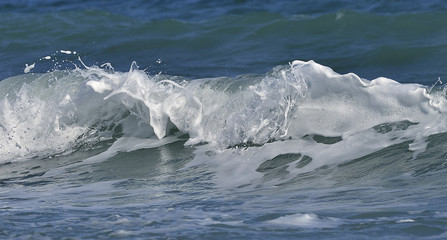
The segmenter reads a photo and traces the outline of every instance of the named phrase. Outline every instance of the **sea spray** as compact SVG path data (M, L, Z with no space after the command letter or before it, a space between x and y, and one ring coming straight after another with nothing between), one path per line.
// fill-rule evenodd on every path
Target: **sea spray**
M58 70L43 74L24 74L0 82L8 92L3 92L0 123L3 129L1 147L5 150L3 161L31 158L36 155L50 155L73 151L86 144L109 140L114 141L121 137L156 138L161 139L176 132L188 135L187 145L205 143L211 148L220 149L237 146L261 146L267 143L283 141L287 144L297 144L294 152L310 156L314 160L309 166L317 167L330 162L342 162L405 140L414 140L409 150L420 153L424 151L425 137L445 131L446 125L445 112L447 108L445 93L441 91L428 92L426 87L418 84L402 84L387 78L378 78L371 81L363 79L352 73L341 75L329 68L313 62L295 61L289 65L279 66L264 75L248 75L232 78L190 79L166 75L148 75L134 63L128 72L116 72L110 64L88 67L80 61L83 67L62 71ZM380 133L374 131L376 126L406 121L412 123L405 131ZM307 143L308 136L338 137L342 141L322 149L322 143ZM375 139L376 146L360 139ZM355 144L355 151L350 148L351 144ZM341 155L334 160L334 154Z

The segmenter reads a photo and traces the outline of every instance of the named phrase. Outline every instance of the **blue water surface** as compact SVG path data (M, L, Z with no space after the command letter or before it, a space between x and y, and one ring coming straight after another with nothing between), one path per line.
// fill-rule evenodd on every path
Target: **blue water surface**
M69 0L2 0L0 4L0 132L4 137L0 142L0 238L9 239L373 239L445 239L447 235L447 215L445 177L447 166L445 122L447 61L447 2L442 0L411 1L301 0L262 1L248 0L221 1ZM151 131L149 117L154 109L167 112L186 103L209 110L209 118L200 119L209 126L219 123L208 132L224 138L216 140L227 144L217 150L206 141L188 145L189 134L174 127L161 140L146 133ZM287 111L295 111L299 117L301 106L326 118L317 119L312 116L294 125L347 127L345 132L322 135L318 130L287 138L277 130L294 120ZM254 131L250 124L259 120L274 138L263 141L238 141ZM315 155L322 157L327 149L336 149L333 160L325 163L305 155L306 150L290 147L294 142L317 148ZM357 111L359 120L392 119L378 125L364 127L337 111L346 107L350 111ZM301 64L308 70L301 76L279 71L295 60L314 61ZM130 126L130 139L114 146L127 133L123 129ZM359 78L371 80L380 77L390 78L402 84L382 79L371 84ZM53 141L54 136L67 141L63 148ZM232 124L236 127L231 134L220 134ZM129 89L143 95L119 94ZM383 148L369 152L365 149L383 144ZM364 145L354 142L344 143L351 138L364 141ZM413 106L417 122L407 113ZM347 81L337 86L323 81ZM56 145L47 150L41 140ZM260 176L258 180L243 181L252 175ZM175 123L187 125L191 118ZM329 68L340 74L353 73L359 75L336 75ZM153 122L165 120L172 127L173 123L160 117ZM71 133L86 128L77 137ZM352 156L344 157L343 146ZM127 81L135 75L140 82ZM241 114L235 117L233 109L239 109ZM306 99L307 90L315 94Z
M447 4L442 1L288 1L95 1L8 1L0 2L1 34L0 53L1 79L21 73L26 64L32 64L41 58L63 50L76 51L87 64L112 63L116 69L127 70L132 61L137 61L141 68L153 73L162 71L172 75L203 77L233 76L252 73L263 74L277 65L285 64L296 59L313 60L333 68L340 73L352 72L369 79L384 76L403 82L417 82L431 84L444 75L446 24L445 11ZM55 67L53 63L47 65L37 63L34 72L45 72ZM60 62L74 60L65 56Z

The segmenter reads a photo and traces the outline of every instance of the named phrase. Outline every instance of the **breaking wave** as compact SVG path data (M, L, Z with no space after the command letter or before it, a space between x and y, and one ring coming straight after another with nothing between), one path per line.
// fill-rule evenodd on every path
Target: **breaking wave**
M411 141L409 148L416 156L426 148L426 137L447 131L446 113L447 109L446 88L438 87L428 87L418 84L403 84L387 78L378 78L370 81L359 77L353 73L341 75L329 68L313 62L294 61L288 65L278 66L264 75L243 75L233 78L226 77L199 79L190 79L180 76L150 75L140 70L134 62L128 72L118 72L109 64L89 67L82 65L73 70L57 70L43 74L28 73L0 81L0 137L1 161L5 162L65 154L84 148L90 148L101 142L114 142L130 138L158 140L166 137L187 138L186 145L206 145L209 149L219 150L240 148L269 148L269 143L282 142L287 145L276 146L277 150L266 151L264 159L275 158L277 152L289 153L293 152L314 159L322 159L314 166L320 166L328 161L339 162L361 156L400 142Z

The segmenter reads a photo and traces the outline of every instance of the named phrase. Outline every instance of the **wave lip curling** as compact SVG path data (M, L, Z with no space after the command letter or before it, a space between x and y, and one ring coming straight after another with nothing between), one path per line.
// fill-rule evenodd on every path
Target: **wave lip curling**
M446 131L446 102L445 90L428 91L426 87L418 84L402 84L388 78L378 78L371 81L363 79L352 73L341 75L329 68L311 61L294 61L289 65L279 66L264 75L245 75L234 78L187 79L182 77L165 75L148 75L134 63L128 72L115 72L110 64L79 68L69 71L54 71L49 73L20 75L1 81L0 132L3 161L31 158L36 155L49 155L69 152L91 143L123 137L154 138L162 139L176 131L189 135L187 144L206 143L210 146L219 149L242 145L257 146L280 140L301 139L313 134L328 137L340 137L344 141L363 132L370 132L376 125L406 121L414 123L398 136L389 136L385 139L414 139L412 150L422 152L426 136Z

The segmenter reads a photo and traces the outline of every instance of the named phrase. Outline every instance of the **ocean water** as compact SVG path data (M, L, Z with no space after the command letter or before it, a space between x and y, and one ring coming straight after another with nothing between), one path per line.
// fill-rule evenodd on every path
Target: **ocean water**
M287 1L128 1L2 0L0 4L0 239L447 239L447 95L447 2L438 0L416 1Z

